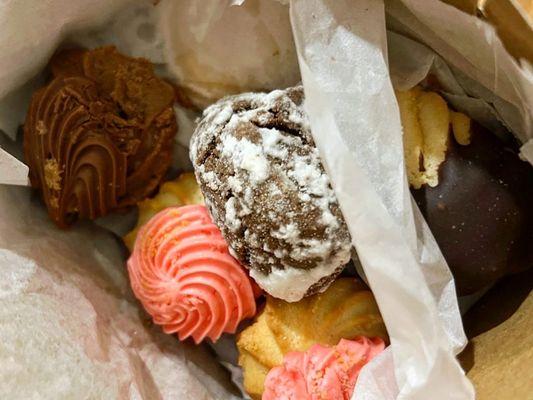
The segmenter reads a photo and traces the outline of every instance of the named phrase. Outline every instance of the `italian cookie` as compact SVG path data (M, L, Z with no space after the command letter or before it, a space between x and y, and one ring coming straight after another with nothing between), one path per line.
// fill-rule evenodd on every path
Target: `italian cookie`
M204 110L203 117L191 139L190 157L207 206L227 241L234 256L249 269L251 277L270 295L289 301L299 301L302 297L324 290L336 277L350 259L351 239L336 198L313 141L308 120L303 108L303 88L297 87L268 93L250 93L226 98Z
M283 364L285 356L292 352L305 352L317 343L323 346L336 346L342 338L352 340L362 336L387 340L387 332L372 293L360 282L353 278L338 278L325 292L305 298L298 302L290 303L268 296L265 307L258 315L254 323L243 331L238 338L237 345L239 352L239 363L243 369L245 390L255 399L260 399L264 390L266 377L270 370Z
M352 398L360 370L385 348L385 342L379 338L370 339L365 337L359 337L353 340L341 339L337 345L331 347L316 344L304 352L291 352L286 355L282 365L274 368L268 373L265 382L265 390L262 396L262 400L296 399L301 400L348 400Z
M177 131L177 123L172 106L174 102L174 88L154 75L152 64L146 60L130 58L121 54L112 46L93 50L68 50L55 55L50 62L52 80L33 95L24 126L24 146L25 160L29 167L31 185L40 191L51 218L59 227L66 227L77 219L94 219L135 204L154 192L160 183L171 162L173 139Z
M533 167L528 163L520 160L516 146L500 139L477 124L465 115L451 110L443 98L436 93L416 88L410 91L397 93L404 133L404 147L406 167L412 193L434 236L454 276L459 295L468 295L489 286L504 275L520 271L533 266Z
M162 184L156 196L144 200L138 203L138 218L136 226L127 234L123 238L124 242L130 251L132 251L139 229L151 219L155 215L166 208L173 206L194 205L203 205L203 198L200 190L193 173L184 173L172 181L168 181Z
M220 232L211 219L205 207L201 205L189 205L178 207L169 207L158 213L147 222L140 230L131 255L127 263L130 280L133 291L155 323L162 326L165 333L178 335L180 340L185 340L190 337L197 344L208 338L216 342L223 333L235 333L238 325L244 319L254 317L256 309L254 288L244 269L229 253L227 246Z

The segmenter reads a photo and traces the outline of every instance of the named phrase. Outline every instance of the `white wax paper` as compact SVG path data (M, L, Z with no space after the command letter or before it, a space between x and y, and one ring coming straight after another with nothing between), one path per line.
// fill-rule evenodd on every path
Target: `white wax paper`
M365 373L355 393L355 399L427 399L430 393L432 399L473 399L473 391L454 356L466 342L462 327L451 275L426 224L412 205L404 168L400 118L387 66L384 3L374 0L363 1L325 0L292 0L291 16L306 97L305 105L310 116L313 135L331 179L360 260L378 303L391 339L391 346L387 351L393 353L398 393L391 389L396 382L388 382L389 397L376 385L370 385L371 374ZM371 375L393 377L382 367Z
M10 173L2 174L3 178L0 183L10 185L28 186L28 175L29 171L28 167L2 148L0 148L0 171L8 171Z
M228 379L204 348L178 342L176 338L163 334L160 329L152 325L149 317L139 307L130 290L124 263L124 254L115 238L109 233L90 224L79 224L69 231L61 231L54 227L41 203L31 196L29 189L0 185L0 398L5 399L169 399L219 400L236 398L218 381Z
M429 44L451 64L451 69L432 51L402 36L386 32L384 2L375 0L291 0L291 18L306 97L305 106L310 116L313 135L331 179L365 273L379 305L391 339L391 346L363 371L354 395L354 400L413 399L474 399L474 391L454 357L466 344L451 274L428 227L410 196L404 169L401 124L388 67L387 43L390 47L392 79L398 87L404 89L414 86L431 72L437 75L445 87L444 95L453 105L468 112L488 125L504 124L524 143L531 139L532 83L527 74L506 52L491 28L480 21L438 1L396 0L386 2L390 28Z

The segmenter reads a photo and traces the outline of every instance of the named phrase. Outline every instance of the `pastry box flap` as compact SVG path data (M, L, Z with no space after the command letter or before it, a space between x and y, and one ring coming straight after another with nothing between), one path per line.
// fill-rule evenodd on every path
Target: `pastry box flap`
M470 14L476 14L494 25L499 35L509 52L518 59L523 58L533 63L533 1L529 0L444 0L445 2L454 6Z

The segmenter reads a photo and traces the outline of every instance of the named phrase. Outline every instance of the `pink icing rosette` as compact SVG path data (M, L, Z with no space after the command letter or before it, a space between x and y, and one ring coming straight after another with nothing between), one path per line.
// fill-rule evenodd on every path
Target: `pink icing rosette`
M158 213L139 231L132 254L127 263L132 289L156 324L161 325L166 333L177 333L180 340L192 337L197 344L207 337L216 342L223 332L234 333L239 323L244 319L256 315L256 305L252 283L240 264L229 254L228 247L219 230L212 221L206 208L200 205L178 207L170 207Z
M353 393L358 376L363 366L378 354L385 348L385 344L381 338L370 339L365 337L360 337L354 340L341 339L337 346L331 347L316 344L305 352L291 352L285 355L283 365L273 368L268 374L265 381L265 388L262 400L349 400Z

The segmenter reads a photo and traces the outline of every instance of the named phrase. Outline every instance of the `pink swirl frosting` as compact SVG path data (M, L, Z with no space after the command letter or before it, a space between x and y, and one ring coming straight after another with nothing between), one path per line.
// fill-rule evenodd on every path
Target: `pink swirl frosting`
M166 333L177 333L180 340L192 337L197 344L207 337L216 342L223 332L234 333L238 325L243 319L254 316L256 312L256 305L251 281L239 263L229 254L228 246L204 206L198 205L171 207L158 213L140 230L135 243L133 252L127 263L132 289L156 324L161 325Z
M353 393L357 379L362 368L367 363L385 348L383 340L379 338L369 339L365 337L360 337L354 340L348 340L342 339L335 347L328 347L318 344L313 346L305 352L290 352L285 355L283 365L273 368L268 374L265 381L265 389L262 396L262 400L349 400Z

